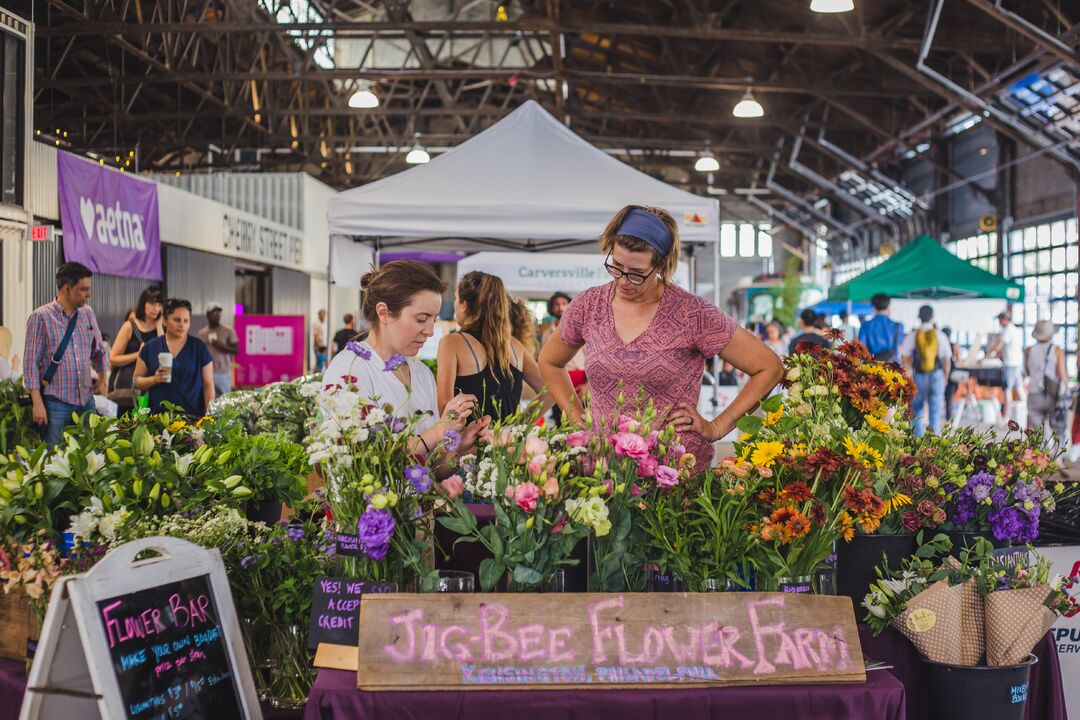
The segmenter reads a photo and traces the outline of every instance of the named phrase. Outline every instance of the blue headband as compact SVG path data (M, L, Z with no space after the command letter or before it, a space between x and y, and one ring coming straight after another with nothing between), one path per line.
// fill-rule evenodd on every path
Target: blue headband
M626 217L618 229L617 234L637 238L645 242L663 257L667 256L671 250L674 242L673 237L666 224L656 215L641 209L633 209Z

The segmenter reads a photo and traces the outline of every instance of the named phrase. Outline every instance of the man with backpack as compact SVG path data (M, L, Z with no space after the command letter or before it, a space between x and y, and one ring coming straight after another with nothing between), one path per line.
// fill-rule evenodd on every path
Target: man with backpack
M942 430L944 421L945 392L946 380L951 370L952 349L949 339L933 322L933 308L925 304L917 311L921 325L905 337L901 349L904 367L913 376L917 390L912 406L915 416L915 436L922 437L926 428L922 417L924 404L929 406L929 426L936 434Z
M862 324L859 332L858 339L869 351L875 359L888 362L899 362L899 350L903 336L903 326L889 317L890 297L879 292L870 299L875 311L874 317Z

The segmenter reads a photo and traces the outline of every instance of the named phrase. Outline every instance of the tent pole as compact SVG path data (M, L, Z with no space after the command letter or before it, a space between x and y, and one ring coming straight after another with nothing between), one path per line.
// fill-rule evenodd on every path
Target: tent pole
M720 250L720 235L721 231L720 214L720 202L717 198L717 233L713 247L713 303L717 308L721 308L720 273L721 275ZM716 406L716 398L718 397L719 377L723 367L723 361L718 359L714 363L713 385L714 399L714 410Z
M324 342L326 342L327 366L330 359L332 330L333 320L332 308L333 300L333 264L335 236L330 234L330 243L328 256L327 275L327 299L326 320L324 324Z

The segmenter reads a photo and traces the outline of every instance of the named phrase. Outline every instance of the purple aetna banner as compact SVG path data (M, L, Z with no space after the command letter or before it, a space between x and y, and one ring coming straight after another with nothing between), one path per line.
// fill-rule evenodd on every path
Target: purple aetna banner
M58 179L65 260L82 263L98 273L156 280L162 280L157 186L154 182L143 181L64 152L58 152Z

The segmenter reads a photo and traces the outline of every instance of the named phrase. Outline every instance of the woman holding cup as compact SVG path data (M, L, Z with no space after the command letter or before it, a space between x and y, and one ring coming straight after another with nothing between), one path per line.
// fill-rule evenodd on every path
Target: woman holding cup
M164 307L165 335L150 340L142 346L134 373L136 389L149 391L149 403L152 413L163 409L162 404L167 402L192 415L203 415L215 395L212 358L206 345L199 339L189 335L192 307L188 300L172 299Z

